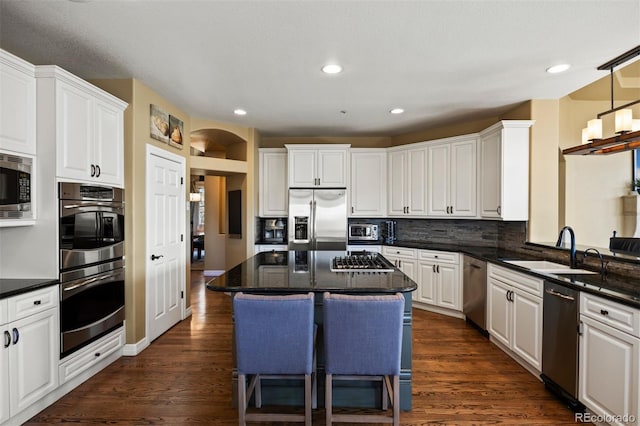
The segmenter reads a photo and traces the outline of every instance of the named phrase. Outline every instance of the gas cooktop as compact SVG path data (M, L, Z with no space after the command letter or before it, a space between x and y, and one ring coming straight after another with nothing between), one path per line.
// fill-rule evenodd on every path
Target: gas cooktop
M370 254L352 254L345 256L337 256L332 259L330 270L333 272L394 272L394 267L387 259L376 253L372 253Z

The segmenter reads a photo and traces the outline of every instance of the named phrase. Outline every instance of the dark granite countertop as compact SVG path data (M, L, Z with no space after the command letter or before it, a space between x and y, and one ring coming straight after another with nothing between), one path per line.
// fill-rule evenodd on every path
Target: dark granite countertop
M454 244L429 243L412 241L396 241L394 246L430 250L435 250L457 252L500 265L501 266L549 280L568 287L598 295L640 309L640 277L615 275L611 274L603 277L599 274L556 274L535 272L525 268L504 262L504 260L542 260L539 253L529 254L487 247L482 247Z
M382 293L411 292L417 289L417 284L400 271L388 272L331 272L330 263L335 256L344 256L347 251L272 251L257 254L207 283L207 288L213 291L238 292L236 291L274 293L319 292L329 291L339 293Z
M36 279L0 279L0 299L6 298L45 287L59 284L58 279L49 279L40 278Z

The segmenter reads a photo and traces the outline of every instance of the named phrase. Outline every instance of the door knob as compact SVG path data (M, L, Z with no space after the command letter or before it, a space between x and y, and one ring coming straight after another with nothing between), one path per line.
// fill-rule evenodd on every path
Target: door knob
M151 256L151 260L153 261L160 258L164 257L163 255L159 255L157 256L153 254Z

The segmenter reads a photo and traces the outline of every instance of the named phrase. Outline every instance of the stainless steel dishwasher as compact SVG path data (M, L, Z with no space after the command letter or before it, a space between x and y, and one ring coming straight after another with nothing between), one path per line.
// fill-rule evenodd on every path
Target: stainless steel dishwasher
M584 407L578 400L578 366L579 356L578 352L579 338L579 292L555 283L544 281L543 310L542 372L541 377L547 388L563 400L575 411L584 411Z
M463 262L463 311L468 321L470 321L480 328L484 335L488 335L486 331L486 311L487 271L486 262L465 255Z

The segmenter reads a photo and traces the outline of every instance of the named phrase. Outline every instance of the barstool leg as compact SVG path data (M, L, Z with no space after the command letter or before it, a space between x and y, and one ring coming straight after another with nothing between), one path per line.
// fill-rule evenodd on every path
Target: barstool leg
M246 404L246 376L243 374L238 374L238 404L239 422L239 426L246 426L245 416Z
M388 381L387 376L382 376L382 398L381 407L384 412L388 409L388 387L387 389Z
M311 374L306 374L305 377L305 426L312 426L312 391Z
M400 405L399 380L399 376L394 374L393 379L393 422L394 426L399 426Z
M332 426L332 374L326 374L325 387L325 402L326 422L326 426Z

